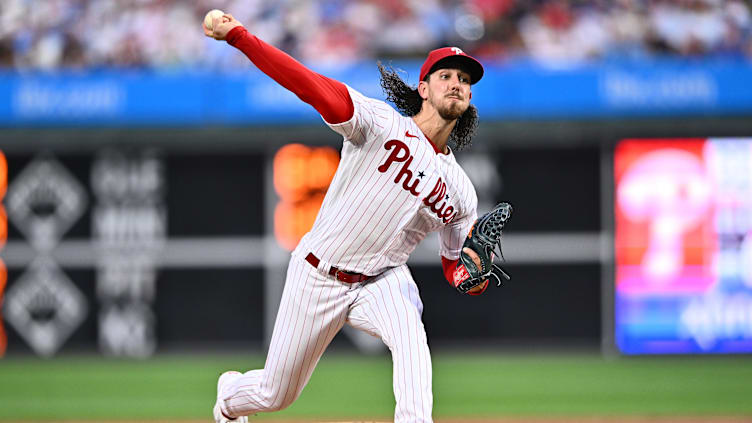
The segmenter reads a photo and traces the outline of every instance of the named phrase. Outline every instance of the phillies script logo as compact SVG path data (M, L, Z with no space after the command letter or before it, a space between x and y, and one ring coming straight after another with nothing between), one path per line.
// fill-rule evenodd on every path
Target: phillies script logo
M417 197L421 194L416 190L422 175L421 173L416 179L409 167L414 158L406 144L399 140L393 139L386 142L384 146L385 150L392 150L385 162L377 168L381 173L385 173L393 163L403 163L394 180L396 184L402 184L402 188ZM448 205L447 187L440 177L433 189L423 200L424 204L446 224L450 222L456 217L457 213L452 205Z

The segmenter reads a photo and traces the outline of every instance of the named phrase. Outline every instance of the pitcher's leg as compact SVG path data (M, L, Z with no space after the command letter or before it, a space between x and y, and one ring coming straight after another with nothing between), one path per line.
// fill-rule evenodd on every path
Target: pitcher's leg
M354 327L380 337L391 351L393 363L393 387L396 403L394 423L409 422L431 422L433 398L432 393L432 365L424 327L421 318L423 306L418 290L406 265L389 270L380 276L374 281L364 285L349 313L348 322Z
M309 379L323 352L344 323L347 310L351 300L345 295L349 288L334 280L326 277L300 258L292 257L288 269L287 277L264 368L247 372L224 387L222 391L222 410L228 417L280 410L287 407L297 398Z

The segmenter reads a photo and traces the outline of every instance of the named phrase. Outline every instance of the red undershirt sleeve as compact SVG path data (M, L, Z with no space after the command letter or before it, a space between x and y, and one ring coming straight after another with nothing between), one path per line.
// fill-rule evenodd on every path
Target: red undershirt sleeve
M252 35L243 27L235 27L227 34L226 39L228 43L242 51L259 69L278 83L295 94L303 101L313 106L321 115L327 123L333 124L345 122L351 119L354 113L354 106L346 86L342 83L314 72L287 54Z
M446 279L450 284L454 286L453 275L454 272L459 259L451 260L443 256L441 258L444 275Z

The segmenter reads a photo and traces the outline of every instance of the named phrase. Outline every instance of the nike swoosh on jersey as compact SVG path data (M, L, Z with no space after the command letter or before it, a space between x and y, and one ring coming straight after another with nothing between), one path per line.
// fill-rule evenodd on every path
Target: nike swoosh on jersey
M406 137L419 138L418 136L410 134L409 131L406 131L405 134Z

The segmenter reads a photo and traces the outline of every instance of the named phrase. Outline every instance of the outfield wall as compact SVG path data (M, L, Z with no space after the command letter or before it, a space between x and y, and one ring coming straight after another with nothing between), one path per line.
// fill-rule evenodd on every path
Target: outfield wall
M3 201L7 217L7 239L0 253L8 271L3 310L9 354L53 355L79 351L142 357L163 351L213 349L236 345L250 351L263 351L276 313L288 252L315 214L342 141L303 106L289 106L282 114L248 98L272 89L255 86L247 75L230 75L218 82L225 93L244 93L236 109L212 111L202 94L192 93L190 81L216 82L205 76L121 76L105 73L71 77L38 75L3 78L0 142L7 164L7 189ZM752 134L749 87L740 82L747 66L720 65L701 68L704 84L670 83L678 65L667 65L656 72L619 73L646 83L608 85L612 90L595 89L616 73L613 68L548 69L527 65L516 68L490 67L486 89L476 85L482 123L472 148L457 155L477 188L481 211L500 201L510 201L516 210L505 236L505 258L513 281L478 298L462 298L444 283L433 237L425 241L409 261L425 304L424 319L432 346L517 346L598 347L614 351L614 187L613 154L619 141L625 138L743 136ZM384 348L356 332L346 331L335 340L335 345L379 352ZM608 92L629 96L645 93L642 104L608 103ZM320 172L313 177L303 169L304 178L279 177L315 161ZM362 87L376 75L349 70ZM108 112L102 101L129 99ZM166 95L153 102L150 88L165 88ZM84 101L78 109L67 107L76 92ZM560 84L571 89L552 93ZM96 95L96 87L111 87ZM19 110L35 111L19 117Z

